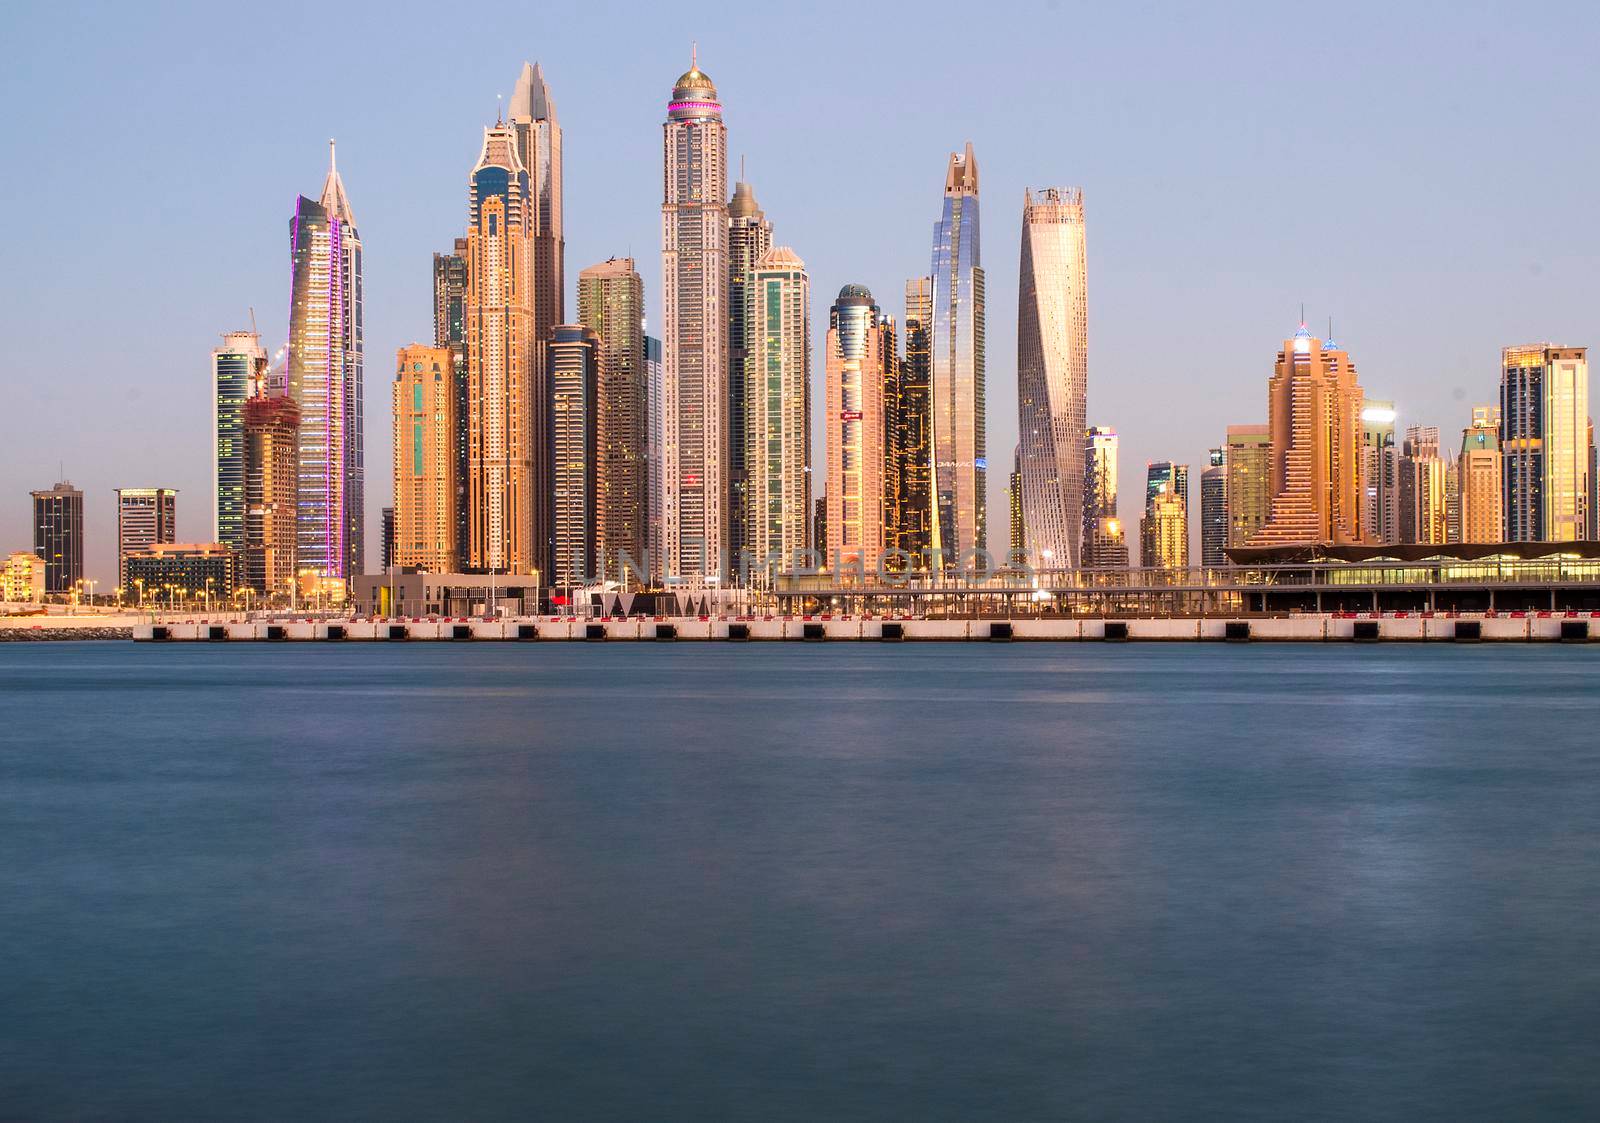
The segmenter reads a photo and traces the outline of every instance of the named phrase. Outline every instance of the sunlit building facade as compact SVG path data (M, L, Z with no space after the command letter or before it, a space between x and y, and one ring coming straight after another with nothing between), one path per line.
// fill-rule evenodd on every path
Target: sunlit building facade
M1082 442L1086 424L1087 346L1086 247L1082 190L1052 187L1025 193L1022 227L1018 325L1018 377L1020 499L1030 558L1035 565L1051 569L1077 568L1081 561L1084 518L1083 499Z
M1150 499L1141 527L1141 567L1172 572L1188 569L1189 561L1188 502L1176 489L1173 480L1168 479Z
M1231 425L1226 428L1225 451L1227 510L1226 546L1241 547L1265 524L1269 514L1272 494L1270 482L1271 460L1270 428L1265 425Z
M296 577L298 532L296 507L298 490L299 408L290 396L275 393L255 396L245 403L244 418L246 457L245 516L245 547L239 577L242 584L262 594L290 594Z
M663 574L665 509L665 493L663 452L665 440L662 341L646 334L644 341L647 414L647 438L646 451L647 493L646 544L649 552L648 575L651 585L660 584Z
M596 436L599 457L596 469L597 508L595 549L606 573L622 580L625 566L627 584L638 584L647 576L637 568L643 565L647 514L647 394L642 280L632 258L614 258L580 271L578 279L579 323L595 332L599 342Z
M323 577L345 582L363 571L364 514L363 253L353 214L334 160L330 141L330 167L318 202L300 196L291 223L291 296L286 388L300 410L297 500L297 564Z
M885 549L891 548L888 514L890 453L885 386L891 381L894 345L892 330L879 311L868 288L860 285L845 285L831 308L827 338L825 423L827 472L824 561L842 574L858 565L865 574L875 572Z
M1201 473L1201 520L1200 533L1202 566L1211 568L1225 565L1229 525L1226 456L1225 448L1209 449L1207 466Z
M125 558L130 551L155 543L175 542L176 532L175 511L177 490L168 488L123 488L117 491L118 586L126 587Z
M467 239L466 348L468 360L468 534L466 564L472 569L521 574L547 569L548 541L536 538L536 510L548 513L547 479L535 471L533 445L548 441L548 432L536 423L546 410L535 410L535 384L543 385L543 375L533 369L542 352L535 342L532 299L533 279L532 201L527 171L520 159L515 128L501 124L485 129L481 152L469 180L469 223Z
M788 246L769 249L749 270L743 290L744 418L740 428L746 442L742 460L747 470L742 523L747 530L743 548L750 555L752 571L765 571L769 558L779 557L778 569L791 568L796 553L809 547L808 522L811 509L810 464L811 441L809 280L804 263Z
M1587 536L1589 483L1588 377L1586 349L1539 344L1503 349L1501 387L1504 516L1506 541L1579 541Z
M415 345L399 348L392 391L394 523L391 544L391 565L439 572L456 572L459 567L455 502L456 494L454 350L448 347Z
M750 479L755 467L746 461L750 451L746 427L748 419L747 396L760 391L750 380L759 380L759 364L751 367L747 351L748 327L746 321L750 285L753 272L772 246L772 227L757 202L751 184L742 180L736 183L728 206L729 236L728 312L729 326L729 352L728 451L729 473L728 532L730 553L745 549L760 557L752 544Z
M468 241L457 237L449 254L433 254L434 346L450 348L452 355L455 431L452 442L456 493L455 500L455 537L459 561L463 561L470 541L469 498L469 467L471 402L469 370L466 347L467 335Z
M662 265L664 424L663 465L665 487L663 529L664 565L667 576L695 583L716 575L729 542L727 516L729 468L727 283L729 259L727 137L715 84L693 63L674 85L663 129Z
M598 392L601 374L601 339L591 328L581 325L557 325L548 347L551 432L550 439L554 472L553 514L554 518L554 583L561 585L582 584L599 575L596 552L600 515L598 484L599 439Z
M1363 541L1361 467L1363 394L1348 354L1312 336L1303 323L1278 354L1269 387L1269 414L1272 500L1268 521L1246 544L1253 546L1274 546L1304 543L1351 544Z
M1439 429L1432 426L1411 426L1406 429L1399 464L1399 542L1407 544L1443 544L1447 542L1447 524L1446 465L1440 454Z
M932 413L934 520L931 544L944 564L954 564L969 551L986 549L987 460L986 456L985 281L980 252L978 169L970 142L962 153L952 153L948 160L942 219L934 226L932 264L932 313L930 390Z
M45 563L43 559L31 551L15 551L9 555L0 570L0 600L9 603L41 603L45 595Z
M1084 514L1082 567L1094 569L1121 569L1129 567L1129 556L1125 532L1118 514L1118 437L1114 429L1104 426L1091 426L1086 429L1083 441L1084 484L1083 489Z
M1474 407L1472 425L1463 430L1461 450L1456 464L1459 511L1459 541L1468 545L1502 542L1504 532L1502 455L1499 446L1498 410L1485 407Z
M933 297L931 276L907 279L904 291L903 354L899 362L893 393L885 408L889 409L892 447L890 533L893 548L903 552L912 570L925 570L930 564L933 516L932 420L930 391Z
M212 383L214 454L213 463L214 538L238 553L245 548L246 489L246 456L244 426L244 407L249 399L264 392L268 360L257 333L240 331L224 334L222 345L214 349L212 355Z

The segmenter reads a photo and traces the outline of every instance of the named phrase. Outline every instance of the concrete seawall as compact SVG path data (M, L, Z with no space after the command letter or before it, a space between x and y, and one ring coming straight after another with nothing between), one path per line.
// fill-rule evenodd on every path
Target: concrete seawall
M134 625L131 638L142 641L261 642L552 641L607 642L611 641L974 642L1571 642L1600 641L1600 614L1518 612L1498 614L1328 614L1285 617L929 619L824 615L805 617L755 616L590 618L534 617L496 619L394 618L231 620L198 618Z

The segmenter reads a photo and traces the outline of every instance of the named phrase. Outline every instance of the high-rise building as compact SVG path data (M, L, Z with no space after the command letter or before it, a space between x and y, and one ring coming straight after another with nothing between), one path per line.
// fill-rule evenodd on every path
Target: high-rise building
M649 552L648 577L651 585L659 585L663 577L665 501L665 486L663 474L663 452L665 439L662 343L660 339L646 335L644 340L647 413L647 495L646 544Z
M743 523L747 533L742 548L748 552L753 573L776 555L780 571L792 567L795 554L808 547L808 516L811 509L811 443L809 279L803 262L789 247L773 247L750 268L744 287L744 371L734 373L746 386L742 398L745 415L740 428L747 444L741 461L747 469ZM833 369L830 349L830 380Z
M257 332L225 333L222 345L212 351L212 371L214 458L213 466L214 538L230 549L241 554L245 547L246 490L246 455L244 431L244 407L249 399L265 392L268 359Z
M1248 542L1249 546L1306 543L1354 544L1363 541L1361 478L1361 413L1364 398L1348 354L1312 336L1303 324L1277 355L1274 374L1269 383L1269 423L1271 438L1271 483L1273 494L1268 522Z
M599 521L598 466L599 455L598 404L601 341L596 332L582 325L557 325L547 350L550 367L548 379L552 394L550 439L554 477L553 510L554 543L553 582L559 585L583 584L597 574L596 549Z
M1472 424L1463 431L1461 450L1456 464L1459 505L1459 541L1463 543L1496 543L1503 540L1503 481L1502 458L1499 446L1498 408L1481 406L1473 409Z
M1189 466L1163 460L1147 462L1145 501L1145 513L1149 513L1153 506L1154 501L1164 487L1174 492L1187 506L1189 499Z
M318 202L300 196L291 223L291 295L286 388L300 409L297 565L341 582L363 572L364 547L363 354L363 276L362 245L330 143L330 167Z
M129 551L155 543L169 543L175 541L175 512L176 490L167 488L117 488L118 534L118 586L126 587L125 559Z
M538 570L548 573L548 478L535 469L535 445L545 446L549 436L540 422L548 413L534 405L545 375L533 369L541 353L534 336L532 201L528 173L519 156L516 128L500 123L485 129L481 153L470 176L466 306L469 410L467 567L479 570L523 574Z
M1265 425L1232 425L1227 427L1225 457L1228 532L1226 543L1228 547L1242 546L1265 524L1270 510L1271 496L1270 480L1271 460L1270 429Z
M1405 432L1399 468L1399 519L1400 543L1444 544L1447 540L1446 467L1440 455L1439 429L1432 426L1410 426Z
M913 570L926 569L930 563L933 512L930 378L931 374L932 277L910 278L905 285L904 356L900 360L891 398L888 402L892 454L890 528L892 547L905 553Z
M1591 541L1600 539L1600 448L1595 442L1593 418L1588 421L1587 431L1589 450L1589 487L1588 504L1589 522L1588 537Z
M885 390L893 376L894 350L893 333L865 285L844 285L831 309L827 340L825 421L827 477L826 541L818 546L824 550L826 564L840 572L859 565L865 574L877 572L884 550L893 548L888 519L889 474L892 462Z
M381 549L381 562L384 572L389 571L394 565L395 508L391 506L386 506L381 509L380 539Z
M1395 437L1396 413L1393 402L1367 399L1362 403L1361 420L1362 439L1361 454L1362 525L1364 541L1376 544L1393 544L1399 542L1399 452Z
M1201 478L1201 525L1200 532L1202 559L1201 564L1208 569L1227 565L1225 552L1228 542L1229 516L1228 473L1226 463L1226 451L1223 447L1208 450L1208 461Z
M636 570L645 560L647 505L647 394L642 281L632 258L614 258L580 271L578 282L579 321L596 333L600 345L596 429L599 461L596 466L597 515L595 548L605 573L635 585L649 576ZM623 555L627 557L628 574L622 575Z
M1076 568L1080 563L1084 519L1082 445L1086 422L1087 349L1086 250L1082 190L1053 188L1025 192L1022 229L1018 331L1019 465L1023 521L1027 529L1027 547L1035 563L1046 568Z
M1104 426L1091 426L1086 429L1083 440L1084 481L1083 490L1084 515L1082 567L1094 569L1125 569L1130 564L1125 532L1118 514L1118 438L1114 429Z
M468 243L465 238L456 238L450 254L433 254L434 305L434 345L451 349L454 375L454 408L455 432L452 443L455 465L455 539L460 562L464 563L470 541L470 456L471 386L466 347L467 335Z
M70 594L84 577L84 542L83 493L68 481L61 481L49 490L33 491L34 553L45 562L44 592L50 595Z
M1580 541L1588 532L1589 455L1588 440L1588 378L1586 350L1543 343L1503 349L1501 391L1505 541Z
M956 564L966 551L986 549L986 461L985 280L980 254L978 169L970 142L963 152L949 155L942 216L933 231L931 366L930 389L933 423L934 506L933 547L945 564Z
M244 585L265 595L291 593L297 572L299 470L298 466L300 413L295 401L284 393L255 395L244 404L245 461L245 544L239 578Z
M507 120L515 136L519 162L527 174L528 200L525 223L531 278L528 299L531 321L532 351L529 362L529 449L532 485L531 493L532 565L543 572L550 569L553 534L552 490L552 450L549 445L551 389L547 382L550 365L545 354L555 326L566 324L564 262L563 137L554 102L539 65L524 63L507 109Z
M664 394L664 565L667 576L693 581L715 576L728 543L728 318L725 307L728 280L727 139L715 85L693 64L675 83L663 128L664 176L663 220Z
M760 389L748 386L747 380L756 376L747 365L747 328L748 288L752 272L772 246L772 226L757 203L751 186L740 177L728 206L729 236L729 280L728 289L729 353L728 453L729 471L728 530L730 553L749 549L759 563L763 556L753 548L749 478L752 466L748 465L747 395Z
M1027 539L1024 518L1021 473L1021 454L1020 445L1014 448L1013 463L1008 479L1006 494L1010 520L1008 564L1011 559L1023 559L1027 557L1026 548Z
M1176 490L1174 477L1168 477L1150 499L1141 527L1141 567L1169 572L1181 571L1188 568L1188 540L1187 498Z
M456 532L455 383L452 348L414 344L399 348L392 391L394 523L390 565L436 572L455 572L460 568Z
M827 499L824 495L816 497L813 503L812 525L811 540L817 553L822 553L828 540L827 521ZM826 563L825 557L822 561Z

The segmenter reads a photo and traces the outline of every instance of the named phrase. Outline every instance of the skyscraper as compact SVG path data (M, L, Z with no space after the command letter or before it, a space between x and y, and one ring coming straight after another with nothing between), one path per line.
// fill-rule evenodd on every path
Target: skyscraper
M744 289L745 309L740 321L745 325L744 420L740 427L747 443L742 461L747 469L746 511L742 520L748 531L743 548L749 552L752 572L776 555L780 571L794 566L794 555L809 546L808 523L811 506L811 452L809 282L804 263L789 247L775 247L765 252L749 271Z
M1364 541L1377 544L1399 543L1399 453L1395 438L1396 413L1393 402L1365 399L1362 404L1361 421L1362 436L1361 459L1362 519Z
M933 480L930 385L933 293L931 277L918 277L905 282L904 356L900 361L893 394L886 408L890 411L893 505L889 514L892 545L908 556L912 570L925 569L930 565L933 512L932 485Z
M545 540L536 536L536 510L548 512L547 479L535 471L533 445L546 443L549 434L536 423L547 414L535 408L535 387L545 380L532 369L541 352L535 344L532 304L533 275L532 204L528 174L518 153L516 129L501 123L485 129L482 150L470 177L467 249L466 346L469 368L468 476L469 535L466 549L469 568L520 574L547 570Z
M949 155L942 218L934 225L932 264L931 389L935 518L932 545L946 563L955 564L966 551L986 549L985 278L981 267L977 167L970 141L963 152Z
M1188 568L1189 549L1188 542L1187 498L1176 490L1174 477L1170 477L1160 484L1155 494L1150 497L1146 513L1141 523L1141 567L1174 573Z
M466 348L467 333L468 241L457 237L450 254L434 254L433 261L435 347L449 347L452 352L455 432L452 441L456 494L454 501L455 517L455 538L459 564L464 563L470 544L469 468L471 407L470 376Z
M126 587L125 559L130 551L155 543L170 543L175 541L175 489L163 488L117 488L118 532L118 585Z
M68 481L61 481L49 490L33 491L34 553L45 562L44 593L53 595L71 593L84 576L84 544L83 493Z
M1080 563L1084 517L1082 443L1086 425L1087 347L1086 252L1083 200L1081 190L1053 188L1025 192L1022 227L1018 335L1019 464L1023 521L1027 529L1027 548L1035 563L1046 568L1076 568Z
M548 378L552 393L550 441L554 476L553 509L554 550L552 580L557 585L583 584L597 574L596 546L599 523L598 467L599 437L597 413L601 340L594 331L583 325L557 325L547 350L550 367Z
M1504 506L1506 541L1570 541L1583 539L1588 531L1588 378L1586 348L1570 348L1545 343L1503 349L1501 397Z
M283 394L262 394L251 397L244 405L245 475L245 545L239 576L245 585L265 595L291 593L297 570L298 523L297 518L299 409L292 398Z
M224 334L223 344L212 351L212 373L214 456L213 467L214 539L240 555L245 550L246 492L246 454L244 411L247 400L265 392L268 360L257 333L240 331Z
M291 292L287 376L288 392L300 409L297 503L298 564L322 576L346 581L363 571L364 514L363 391L363 279L362 246L330 143L330 165L319 202L300 196L291 223Z
M644 563L647 494L647 404L642 281L632 258L612 259L580 271L578 282L579 321L599 336L599 386L597 394L596 550L607 574L620 574L621 554L631 559L627 581L634 584L649 576L632 569Z
M747 394L761 392L759 387L747 385L749 379L760 377L747 366L747 292L753 270L772 247L772 226L757 203L751 185L741 179L735 186L729 206L729 273L728 296L729 338L729 490L728 515L730 553L747 548L759 561L765 556L754 549L749 520L752 511L748 480L753 467L747 464Z
M552 495L552 451L549 446L551 389L546 381L550 367L545 352L557 324L566 324L564 265L563 135L550 92L539 65L524 63L508 106L507 120L515 136L519 160L527 175L528 203L524 218L532 273L528 297L531 318L531 342L528 428L530 432L532 560L534 568L549 570L553 530Z
M1187 505L1189 498L1189 466L1185 464L1175 464L1169 461L1160 460L1147 462L1145 501L1145 513L1149 513L1156 498L1164 487L1172 491Z
M1361 501L1361 418L1363 395L1347 352L1326 346L1302 325L1279 352L1269 386L1269 425L1271 433L1271 483L1273 495L1268 522L1246 544L1266 546L1305 543L1356 544L1363 540Z
M660 339L646 335L644 340L647 413L647 440L646 444L647 482L646 544L649 551L649 581L655 586L662 581L664 556L665 488L663 470L663 452L665 440L662 343Z
M1459 503L1460 541L1464 543L1496 543L1503 540L1503 475L1499 439L1498 408L1480 405L1473 409L1472 424L1464 430L1457 468Z
M1012 564L1011 559L1023 559L1027 557L1026 549L1027 537L1024 519L1021 474L1021 455L1020 445L1014 447L1012 467L1008 479L1006 495L1010 521L1009 548L1007 563Z
M715 576L728 543L728 318L726 311L728 268L726 133L715 85L694 63L675 83L663 128L664 176L663 220L664 394L664 568L670 577L694 580Z
M1118 438L1114 429L1104 426L1091 426L1086 429L1083 440L1084 481L1083 490L1084 518L1082 567L1098 569L1126 569L1129 563L1126 535L1118 514Z
M1229 523L1226 456L1225 449L1215 448L1208 451L1208 463L1201 475L1201 535L1202 566L1209 568L1219 567L1227 564L1225 549L1227 545Z
M414 344L398 349L392 393L394 517L390 564L436 572L455 572L459 567L456 533L455 381L453 348Z
M1432 426L1411 426L1406 429L1399 466L1399 541L1403 543L1443 544L1447 541L1446 466L1440 455L1439 429Z
M1225 456L1228 527L1226 546L1243 546L1267 521L1271 501L1270 478L1271 456L1270 431L1267 425L1233 425L1227 427Z
M885 388L892 376L894 353L892 330L882 317L867 287L850 283L842 288L830 311L830 325L827 335L825 424L827 476L826 491L826 522L825 563L841 573L859 564L865 574L876 573L883 551L890 546L887 503L890 457Z

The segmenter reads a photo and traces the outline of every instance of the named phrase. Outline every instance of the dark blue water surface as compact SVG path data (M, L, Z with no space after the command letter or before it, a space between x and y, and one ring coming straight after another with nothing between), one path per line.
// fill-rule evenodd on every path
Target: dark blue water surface
M1596 1118L1600 1106L1600 646L680 645L0 645L0 1119L138 1120Z

